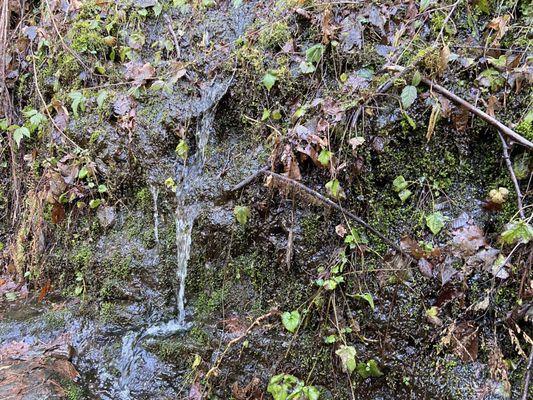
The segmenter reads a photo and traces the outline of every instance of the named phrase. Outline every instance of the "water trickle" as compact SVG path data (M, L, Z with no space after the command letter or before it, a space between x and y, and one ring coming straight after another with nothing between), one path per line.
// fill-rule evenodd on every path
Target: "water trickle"
M211 132L215 113L214 106L203 113L198 123L196 132L197 152L183 168L177 168L176 181L179 182L176 192L177 207L175 213L176 245L176 259L177 263L176 276L177 288L176 297L178 312L178 325L185 328L185 318L186 314L185 309L185 288L188 262L190 257L190 251L192 239L192 228L200 206L199 199L194 196L190 196L199 186L205 159L205 151ZM188 201L191 198L195 198L197 203Z
M139 333L130 331L122 339L122 343L121 354L117 365L119 372L119 376L118 387L119 391L118 395L121 400L130 400L132 397L130 391L131 381L135 375L135 370L139 365L139 359L141 356L139 342L141 340L141 336Z
M153 186L150 186L150 191L152 195L153 203L153 209L154 231L154 235L156 243L159 244L159 222L158 203L157 205L159 191L158 191L157 187Z

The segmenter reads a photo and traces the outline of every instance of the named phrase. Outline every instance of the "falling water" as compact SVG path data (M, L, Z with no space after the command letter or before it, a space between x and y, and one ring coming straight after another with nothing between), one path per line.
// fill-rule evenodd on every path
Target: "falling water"
M197 152L191 160L190 164L185 166L185 168L178 169L177 174L176 181L180 183L176 191L177 208L175 214L176 240L176 259L177 263L176 276L176 280L178 284L176 295L177 306L178 310L178 324L185 328L185 288L187 273L187 268L190 255L192 228L193 224L198 212L199 204L187 203L188 195L199 185L205 160L205 151L209 138L214 118L214 108L211 108L202 114L198 124L196 134Z
M159 222L158 203L157 205L159 191L158 191L157 187L153 186L150 186L150 191L152 195L153 201L153 210L154 230L154 234L156 243L159 244Z

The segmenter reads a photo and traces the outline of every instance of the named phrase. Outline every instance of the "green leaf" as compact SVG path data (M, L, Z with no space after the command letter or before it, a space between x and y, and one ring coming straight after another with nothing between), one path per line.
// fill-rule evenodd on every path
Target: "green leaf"
M271 113L269 109L264 109L262 114L261 121L265 121L266 120L270 117Z
M401 175L397 177L396 177L393 182L393 187L396 192L400 192L408 187L408 184L404 177Z
M101 204L103 202L99 199L92 199L89 203L89 207L92 209L98 208Z
M30 132L26 127L22 126L23 127L17 127L13 132L13 138L15 141L17 145L17 147L20 147L20 143L22 139L24 136L29 137L30 137Z
M402 202L403 204L412 194L412 193L409 189L405 189L398 193L398 195Z
M312 386L306 386L302 388L302 393L306 396L308 400L318 400L320 395L320 392L316 387Z
M432 2L432 0L421 0L420 3L419 11L422 12L426 10Z
M435 212L431 214L426 216L426 224L427 226L431 231L434 235L438 234L444 226L445 218L441 212Z
M103 193L107 192L107 188L106 185L102 184L101 183L98 187L98 191L99 193Z
M335 353L340 357L343 370L351 374L356 368L356 359L355 361L356 353L356 349L352 346L342 345Z
M406 119L408 123L411 127L412 129L416 129L417 127L416 122L405 112L403 112L403 115L405 119Z
M417 91L415 86L409 85L404 87L401 94L401 100L403 108L406 109L410 107L413 104L417 97Z
M311 63L306 61L302 61L299 65L300 71L304 74L310 74L312 73L316 70L315 66Z
M337 338L337 336L335 335L330 335L324 338L324 342L327 344L332 344L336 342Z
M321 44L316 44L306 50L306 61L309 63L318 63L322 57L322 56L324 52L324 46Z
M378 377L383 375L383 374L379 368L376 361L372 359L365 363L363 362L358 363L357 367L357 371L360 376L365 379L369 377Z
M268 91L270 91L272 87L273 87L277 80L277 77L272 72L268 72L263 76L262 81L263 85L265 86Z
M97 97L97 103L98 107L102 107L106 99L107 99L108 93L106 90L101 90L103 91L100 91Z
M329 164L333 153L331 151L324 149L322 149L318 157L318 161L325 167L327 167Z
M184 160L187 158L189 147L186 141L182 139L181 139L176 147L175 151L178 157Z
M246 225L247 222L250 216L250 211L249 207L245 206L236 206L233 212L238 222L242 225Z
M373 312L375 310L375 306L374 302L373 297L370 293L364 293L362 294L358 294L353 297L357 298L362 299L368 302L368 303L372 309Z
M325 187L327 190L330 196L336 199L337 199L341 198L343 194L342 189L338 180L334 179L326 183Z
M289 332L294 333L298 327L300 323L300 318L301 318L300 314L296 309L295 311L289 312L284 312L281 317L282 323L283 325Z
M276 109L277 110L273 110L271 116L273 120L280 120L282 117L280 110Z
M85 179L83 178L87 177L89 171L88 170L84 165L80 170L78 174L78 178L81 179Z
M177 186L173 178L171 177L170 177L166 179L164 183L167 188L173 190L171 191L176 191L177 187Z
M505 231L501 235L501 242L505 244L527 243L533 239L533 227L528 223L522 220L521 220L511 222L505 226Z
M412 80L412 85L414 86L418 86L418 85L421 81L421 75L419 71L417 69L413 75Z
M154 14L156 17L160 15L162 11L162 5L158 2L153 6L153 10Z
M78 296L82 294L83 290L83 286L78 286L76 287L74 292L76 296Z
M8 129L8 122L6 118L2 118L4 119L0 119L0 130L3 131L7 131Z
M233 7L236 8L240 7L242 5L243 1L244 0L233 0Z
M73 111L75 117L78 117L78 109L79 109L84 112L85 108L85 103L86 99L82 93L80 92L73 92L69 94L70 99L72 100L71 107Z

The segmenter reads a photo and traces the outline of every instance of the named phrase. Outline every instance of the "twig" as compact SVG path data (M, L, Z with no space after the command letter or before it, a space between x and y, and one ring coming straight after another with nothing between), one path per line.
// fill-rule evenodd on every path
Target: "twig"
M170 33L173 39L174 44L176 53L176 58L180 58L181 56L181 52L178 39L177 38L176 34L172 26L172 21L170 17L166 14L165 13L164 18L167 23L167 26Z
M260 324L264 320L274 315L279 314L279 310L274 309L269 312L255 319L253 323L249 326L243 334L231 340L227 345L225 349L215 362L212 368L206 373L205 378L208 379L217 371L224 357L232 346L241 340L248 335L255 326Z
M524 382L523 389L522 400L526 400L529 398L528 394L529 390L529 386L531 378L531 371L533 363L533 345L531 349L530 347L530 354L527 366L526 373L524 377Z
M316 191L292 179L268 170L268 167L265 167L253 174L249 177L242 181L233 188L232 191L241 189L253 181L257 177L262 174L270 175L274 178L290 185L300 190L305 192L323 204L328 206L344 214L361 226L382 240L382 241L390 246L400 253L411 259L411 256L405 252L402 248L352 212L344 209L339 205Z
M260 175L264 173L269 170L269 166L265 166L265 167L257 171L240 182L236 185L231 188L229 192L235 192L243 188L248 185L252 182Z
M426 77L422 77L421 81L449 99L465 108L472 113L489 123L495 126L500 132L518 143L531 150L533 150L533 143L517 133L510 128L473 105ZM405 67L397 66L390 66L389 69L400 71L405 70Z
M512 181L514 185L517 196L517 200L518 210L520 216L522 220L525 220L525 214L523 208L522 199L522 195L521 190L514 171L510 158L509 151L509 147L506 141L501 132L497 132L502 142L503 152L503 156L507 167Z
M83 149L79 145L66 135L60 127L56 123L52 117L48 109L48 106L41 91L40 90L38 82L37 71L35 61L35 56L32 50L30 48L31 54L32 62L35 87L39 97L44 106L44 110L47 116L52 124L60 134L78 149Z

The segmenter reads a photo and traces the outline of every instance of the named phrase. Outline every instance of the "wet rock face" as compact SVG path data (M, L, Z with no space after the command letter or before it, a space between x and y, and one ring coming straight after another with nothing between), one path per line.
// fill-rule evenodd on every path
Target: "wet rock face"
M7 342L0 347L0 398L5 399L37 400L65 398L66 392L74 380L78 380L79 376L75 368L71 362L74 351L70 344L69 336L58 336L53 342L30 344L24 341L15 341Z

